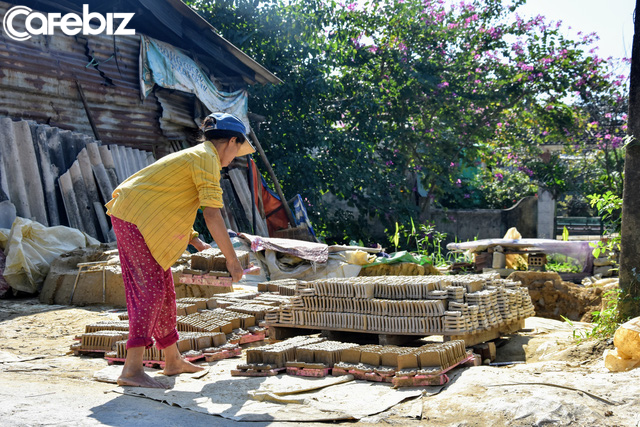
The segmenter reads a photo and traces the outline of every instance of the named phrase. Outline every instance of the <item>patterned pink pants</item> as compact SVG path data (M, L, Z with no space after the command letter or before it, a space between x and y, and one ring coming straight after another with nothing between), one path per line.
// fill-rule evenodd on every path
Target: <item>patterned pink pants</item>
M129 318L129 337L127 343L127 348L144 346L148 348L152 346L154 341L158 349L163 349L177 342L179 337L176 328L176 295L171 269L163 270L153 257L143 237L135 224L130 223L112 216L111 220L116 237L123 277Z

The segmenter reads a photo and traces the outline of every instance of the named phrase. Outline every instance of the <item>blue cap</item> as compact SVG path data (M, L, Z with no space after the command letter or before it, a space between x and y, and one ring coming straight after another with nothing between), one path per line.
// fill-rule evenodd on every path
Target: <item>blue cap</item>
M237 155L238 157L253 153L255 149L249 140L246 134L246 128L243 122L237 116L227 113L217 112L209 115L208 117L214 119L209 122L208 126L204 128L204 132L215 130L221 130L237 132L243 135L245 141L241 146Z

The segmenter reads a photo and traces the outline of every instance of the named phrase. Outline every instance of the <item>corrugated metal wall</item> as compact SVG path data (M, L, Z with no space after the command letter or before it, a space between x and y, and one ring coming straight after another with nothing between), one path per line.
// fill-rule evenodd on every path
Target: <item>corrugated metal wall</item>
M35 36L25 41L14 41L2 32L0 36L0 115L31 120L89 135L93 133L77 87L76 81L81 85L101 139L104 143L116 143L163 154L170 150L169 141L162 133L159 120L162 110L157 98L152 94L142 102L140 98L138 70L140 40L138 36L109 36L105 35L87 36ZM12 5L0 1L0 20ZM24 29L24 17L14 19L14 26L20 30Z
M33 36L27 41L14 41L0 30L0 136L7 133L7 147L13 147L12 158L0 154L0 197L5 193L14 204L21 205L18 214L48 224L68 224L103 240L111 239L102 205L108 200L110 191L116 184L154 159L139 150L152 152L157 158L195 143L196 122L208 113L199 100L190 94L158 88L143 101L140 97L139 80L139 36L67 36L59 33L54 36ZM236 206L235 214L225 212L225 223L234 230L269 235L265 225L254 231L251 222L254 212L246 178L237 170L232 180L222 179L227 188L224 195L226 206ZM16 144L15 129L32 128L37 141L50 146L49 136L65 136L70 142L59 147L48 161L37 163L36 154L24 160L24 165L33 165L26 177L19 167L21 161L11 161L25 155L22 151L34 142ZM81 96L82 91L105 154L113 165L118 180L108 184L105 178L93 186L90 169L101 171L106 167L95 153L100 143L92 143L96 138ZM39 199L32 203L34 207L42 207L42 212L31 213L28 190L15 193L25 186L12 187L19 183L39 182L43 172L49 172L45 188L38 190ZM0 0L0 21L13 5ZM14 28L24 31L24 15L13 20ZM85 146L93 149L94 161L87 163L88 154L82 150ZM91 141L89 145L75 143L75 137ZM265 212L259 212L257 224L263 225ZM87 191L88 187L100 189L100 199L94 190ZM61 156L65 157L57 165L52 161ZM28 125L19 119L32 121ZM43 202L45 194L51 200ZM62 198L65 207L59 207Z

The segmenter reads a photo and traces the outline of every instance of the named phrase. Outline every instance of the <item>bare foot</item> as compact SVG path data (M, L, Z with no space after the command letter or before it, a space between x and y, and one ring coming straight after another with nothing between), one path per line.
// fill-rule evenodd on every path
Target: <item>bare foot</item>
M171 376L183 373L195 373L204 370L205 368L201 366L195 365L181 357L171 362L167 361L163 373L168 376Z
M117 384L121 386L145 387L152 388L160 388L167 389L168 387L155 379L151 377L147 374L143 372L139 372L126 377L124 373L117 379Z

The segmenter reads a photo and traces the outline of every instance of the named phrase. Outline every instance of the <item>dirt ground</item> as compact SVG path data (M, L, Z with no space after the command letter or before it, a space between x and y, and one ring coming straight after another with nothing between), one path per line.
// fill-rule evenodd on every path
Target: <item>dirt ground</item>
M640 401L640 372L609 373L602 362L602 351L612 345L605 342L585 342L578 345L572 338L573 332L567 323L535 317L527 319L525 330L497 341L497 362L522 362L503 366L481 366L454 370L450 376L451 381L438 392L407 401L379 414L359 420L358 424L489 426L510 425L596 425L623 426L640 425L637 406ZM240 425L245 424L166 405L158 401L114 393L114 385L93 380L93 374L107 366L105 359L70 355L69 348L75 336L82 333L87 323L115 317L113 307L99 306L81 308L42 304L35 298L0 300L0 335L3 339L0 351L0 425L23 426L58 425L107 425L114 426L137 425ZM287 425L287 423L267 423L271 425ZM267 424L252 422L252 426Z
M523 286L527 287L538 316L562 321L564 317L573 321L592 322L592 312L601 310L603 296L607 291L608 287L598 286L587 287L569 282L563 281L558 273L550 272L517 271L511 274L508 278L512 280L521 282Z

